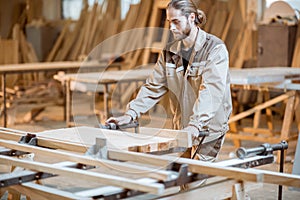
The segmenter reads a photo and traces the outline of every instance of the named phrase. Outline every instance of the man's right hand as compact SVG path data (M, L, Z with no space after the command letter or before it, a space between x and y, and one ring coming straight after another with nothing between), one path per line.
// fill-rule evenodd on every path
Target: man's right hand
M116 117L111 117L105 121L106 124L110 123L114 123L118 125L123 125L128 124L132 122L132 117L129 115L122 115L124 116Z

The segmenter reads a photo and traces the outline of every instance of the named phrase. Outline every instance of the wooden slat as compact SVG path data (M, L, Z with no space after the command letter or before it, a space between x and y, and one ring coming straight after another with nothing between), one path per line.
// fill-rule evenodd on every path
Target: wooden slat
M49 187L38 184L32 183L22 183L24 184L11 186L9 188L17 191L22 194L24 194L28 197L32 199L45 200L53 199L58 200L71 200L75 199L88 200L92 200L92 198L84 197L77 195L73 194L73 193Z
M228 13L227 8L227 2L218 1L216 4L216 11L214 14L213 22L209 32L217 36L217 37L221 37L222 35L223 30L225 26L225 24L227 20Z
M140 129L140 133L144 135L148 135L161 137L172 138L176 138L177 142L177 145L181 147L192 147L192 139L188 132L180 130L176 130L162 129L155 128L141 127Z
M61 47L63 43L64 38L65 38L68 33L70 27L71 21L72 20L67 20L65 23L63 28L55 42L55 43L48 55L47 54L46 62L50 62L53 61L55 56Z
M150 164L161 163L167 164L176 161L177 163L188 164L188 168L190 172L209 175L218 176L222 176L238 180L250 181L255 182L261 182L273 184L278 184L288 186L300 187L300 176L284 173L275 172L263 170L247 169L241 169L232 167L228 167L218 166L213 163L203 162L203 161L187 159L183 158L177 158L165 156L157 156L140 154L133 152L109 151L109 158L112 159L128 160L136 162L142 162Z
M83 164L94 166L98 166L110 169L124 172L129 173L135 174L135 175L148 177L166 181L171 177L171 173L157 169L158 170L153 170L153 168L141 167L127 163L120 162L107 160L99 158L96 159L91 157L76 154L72 153L58 151L44 148L38 147L22 144L12 141L0 140L0 146L16 150L38 154L40 156L46 156L50 158L52 157L54 158L61 159L67 161L71 161Z
M255 135L257 136L251 135L247 135L243 133L233 133L229 132L226 134L226 138L228 139L235 140L242 140L255 141L263 143L272 143L270 144L279 143L281 140L282 142L282 139L278 137L279 138L273 137L266 137ZM286 141L288 141L288 138L285 138Z
M229 120L229 124L230 123L237 121L246 117L256 112L256 111L264 109L271 106L288 98L295 95L295 91L290 91L277 97L261 104L254 107L248 110L231 117Z
M294 67L300 67L300 55L299 57L300 53L300 21L298 22L297 35L295 39L296 43L296 45L295 43L293 58L291 66Z
M226 41L227 35L232 22L232 20L235 14L237 7L237 5L236 0L233 4L233 6L229 11L228 20L226 22L221 38L224 41Z
M209 163L205 162L188 159L174 157L164 156L157 156L132 152L119 151L113 150L108 150L108 157L111 159L115 159L120 160L129 161L166 167L173 162L184 164L188 164L189 171L196 173L212 175L217 176L223 176L234 179L241 180L257 182L262 182L274 184L279 184L283 185L296 187L300 187L300 176L283 173L271 172L263 170L242 169L238 169L231 167L217 166L213 163ZM5 163L10 165L14 165L22 167L27 167L34 170L39 170L60 175L68 175L72 176L76 172L78 174L77 170L61 169L54 169L47 165L38 163L34 164L31 161L29 166L26 161L20 161L16 159L9 159L5 156L1 156L0 163ZM86 180L93 180L98 178L104 179L105 181L109 181L106 179L113 178L110 176L102 176L98 177L96 173L82 173L79 169L80 173L79 178L87 175ZM158 192L162 188L153 186L155 188L147 188L153 192ZM125 188L126 188L126 185L121 185L128 180L121 179L122 183L113 183ZM143 186L140 190L148 190ZM114 179L114 181L118 181L120 179Z
M34 162L23 160L21 160L14 158L0 155L0 163L8 165L16 166L37 171L45 172L63 176L74 177L84 180L91 181L104 184L116 186L129 189L142 191L144 192L148 192L152 194L161 194L164 189L164 185L157 183L149 184L137 183L135 180L117 176L97 173L95 172L79 170L80 169L74 169L63 167L53 166L49 164L38 162Z

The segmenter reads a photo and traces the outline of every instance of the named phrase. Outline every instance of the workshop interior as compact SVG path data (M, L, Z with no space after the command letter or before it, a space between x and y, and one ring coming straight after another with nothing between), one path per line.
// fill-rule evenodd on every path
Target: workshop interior
M300 0L0 0L0 96L1 100L0 121L0 200L121 199L173 199L288 200L300 199ZM186 53L184 48L194 32L206 34L205 45L200 47L206 54L202 60L194 61L198 54L193 50L199 47L195 38L188 59L175 60ZM225 111L220 112L207 100L208 95L217 106L227 108L223 100L228 97L232 105L227 120ZM220 118L226 122L224 134L217 138L213 124ZM199 127L189 122L188 127L175 126L178 121L198 120L213 128ZM193 103L184 91L196 85L200 84L195 93L200 96ZM174 6L179 2L189 2L196 11L188 15L182 14L191 8L183 6L181 10ZM217 93L222 93L227 80L231 95L222 98L220 104ZM194 20L199 18L198 8L206 15L205 23L199 27ZM180 83L174 89L182 91L180 95L168 87L173 81ZM222 57L220 46L225 48L227 60L214 60ZM186 110L191 110L196 117L185 116ZM178 39L180 28L190 31L182 31L183 37ZM227 77L226 81L212 79L216 77ZM207 152L211 144L216 152ZM212 45L216 45L214 51L208 52ZM175 43L180 50L172 49ZM188 101L192 108L185 108ZM224 116L211 118L215 114ZM210 111L201 115L202 110Z

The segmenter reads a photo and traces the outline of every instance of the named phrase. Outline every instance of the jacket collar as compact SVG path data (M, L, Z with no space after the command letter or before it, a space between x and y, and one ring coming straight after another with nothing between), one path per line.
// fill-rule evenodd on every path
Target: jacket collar
M198 33L196 37L196 41L194 47L194 51L200 51L203 46L206 40L206 35L207 33L199 28L198 29ZM178 41L177 41L173 43L170 47L170 51L175 54L177 55L181 55L180 51L182 40Z

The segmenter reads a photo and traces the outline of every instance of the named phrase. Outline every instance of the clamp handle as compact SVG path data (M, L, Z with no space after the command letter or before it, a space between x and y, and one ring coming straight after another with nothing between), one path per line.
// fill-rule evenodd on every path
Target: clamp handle
M247 148L242 147L238 148L236 152L237 157L241 159L243 159L248 156L253 155L267 155L273 152L274 151L287 149L288 147L288 143L285 141L281 141L281 143L275 144L269 145L271 144L265 143L257 147L253 148L245 149Z

